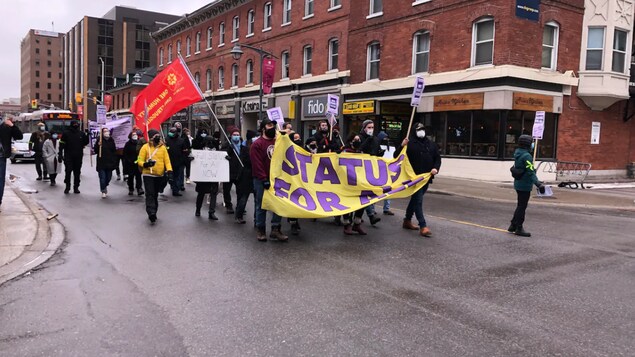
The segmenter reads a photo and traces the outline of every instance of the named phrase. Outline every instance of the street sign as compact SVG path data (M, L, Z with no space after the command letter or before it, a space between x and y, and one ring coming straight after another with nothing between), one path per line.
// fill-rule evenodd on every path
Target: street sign
M411 106L416 107L418 107L420 103L422 95L425 85L423 77L417 76L415 82L413 93L411 101Z
M532 133L533 138L542 140L544 131L545 111L537 111L535 117Z

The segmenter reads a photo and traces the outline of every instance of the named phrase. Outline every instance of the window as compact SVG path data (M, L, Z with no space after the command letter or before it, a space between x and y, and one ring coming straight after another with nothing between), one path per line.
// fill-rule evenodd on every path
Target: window
M305 46L303 52L303 75L310 75L312 72L312 47L310 46Z
M252 60L248 60L246 64L247 81L245 82L248 84L253 84L253 62Z
M366 76L367 80L375 79L379 79L380 59L380 44L377 42L373 42L368 46L367 55L367 74Z
M290 52L286 51L281 54L281 61L282 69L281 78L289 78L289 53Z
M341 0L330 0L330 8L333 8L341 6Z
M50 56L51 56L52 53L50 49L47 49L47 55Z
M198 87L200 88L200 73L198 72L197 71L194 75L194 79Z
M51 78L51 72L47 72L47 78Z
M248 25L247 32L248 32L247 36L252 35L253 35L254 31L255 15L255 14L254 10L249 10L248 15Z
M233 19L233 26L232 37L232 41L237 41L239 37L239 17L237 16L236 15Z
M35 76L38 77L40 76L40 71L38 70L35 71Z
M35 84L35 88L39 89L40 87L40 82L37 82L36 80Z
M206 74L206 90L208 90L208 91L212 89L212 73L211 69L207 69Z
M328 69L331 70L338 69L338 61L339 47L339 43L338 39L334 38L336 39L331 39L329 42L329 56Z
M163 66L163 47L162 47L160 48L159 49L159 67Z
M200 31L196 33L195 48L195 53L199 53L201 48L201 33Z
M556 70L557 58L558 36L558 25L552 22L550 22L545 25L543 32L542 57L542 68Z
M176 50L177 54L181 54L181 42L179 39L176 44Z
M172 61L172 54L173 56L172 49L172 45L170 45L172 44L168 45L168 63L171 63Z
M604 28L589 28L588 33L587 48L586 59L586 63L585 70L603 70L602 62L604 42Z
M51 83L47 83L47 89L51 89Z
M207 30L207 43L206 47L208 50L212 48L212 37L213 31L211 27L210 26Z
M621 30L615 29L614 35L613 48L612 71L617 72L624 73L625 69L626 48L627 38L627 32Z
M186 39L186 56L190 56L191 54L191 38L188 36Z
M305 17L312 16L314 13L314 1L312 0L305 0Z
M232 67L232 87L237 87L238 85L238 64L233 64Z
M292 0L284 0L283 5L283 21L282 19L283 25L287 24L291 22L291 12Z
M47 67L51 67L51 61L46 61L46 65Z
M369 15L381 15L383 11L383 7L382 0L370 0L370 8Z
M223 67L219 67L218 72L218 87L219 89L223 89L224 87L224 71Z
M272 6L271 2L269 2L264 5L264 10L263 14L264 18L263 25L263 30L267 30L271 28L271 22Z
M429 68L430 35L429 32L418 32L414 34L413 43L413 65L412 74L428 72Z
M473 37L472 60L472 66L486 65L493 64L494 36L494 19L488 18L476 22L473 27Z
M225 26L224 22L221 22L219 26L219 47L224 45L225 35Z

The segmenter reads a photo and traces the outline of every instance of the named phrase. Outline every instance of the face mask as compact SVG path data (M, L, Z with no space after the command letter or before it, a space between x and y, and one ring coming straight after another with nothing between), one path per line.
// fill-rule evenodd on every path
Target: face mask
M321 128L321 131L325 133L329 131L328 128Z
M57 139L58 137L58 135L57 134L53 134L52 137L52 139Z
M136 135L132 135L131 139L134 141L137 141L138 140L138 136Z
M372 136L374 131L374 129L368 129L367 128L366 133L368 136Z
M160 143L161 139L159 136L155 136L154 138L153 136L153 140L152 138L154 144L157 145Z
M44 126L40 126L39 129L41 131L45 131L45 127Z
M424 138L426 135L425 130L420 130L416 132L417 137L420 138Z
M309 147L311 150L315 150L317 149L317 145L313 144L309 145Z
M531 143L531 150L533 151L535 148L535 143Z
M176 134L171 132L169 133L168 134L169 137L174 137L175 135Z
M105 139L110 138L110 133L108 132L104 132L103 135Z
M267 137L272 139L275 138L276 132L276 127L268 129L265 130L265 134Z
M204 133L202 133L199 135L203 138L207 137L208 134Z
M353 148L359 148L361 146L361 142L359 141L353 141L352 144Z
M295 140L294 143L295 144L299 146L302 146L302 141L300 140Z
M235 143L239 143L240 141L240 136L232 136L232 141Z

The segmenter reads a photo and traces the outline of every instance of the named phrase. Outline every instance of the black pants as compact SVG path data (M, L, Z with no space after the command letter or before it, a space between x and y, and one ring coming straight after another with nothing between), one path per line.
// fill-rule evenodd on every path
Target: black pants
M156 215L158 210L158 195L160 190L163 185L164 178L156 176L143 176L143 181L145 189L146 207L146 211L149 217L151 215Z
M116 175L119 176L121 175L120 167L120 163L121 163L125 162L122 155L117 154L116 157L116 167L115 172L116 170Z
M231 192L232 185L236 186L237 190L238 189L237 184L237 180L233 179L232 179L228 182L224 182L223 185L223 196L225 207L228 209L233 207L232 203Z
M211 183L210 202L209 208L208 212L211 214L215 213L215 208L217 200L219 185L218 183ZM196 200L196 211L199 212L201 210L206 192L198 192Z
M240 219L242 219L244 215L245 211L245 209L249 196L252 192L252 190L243 188L241 189L237 184L236 188L237 192L237 200L235 212L235 218Z
M189 179L191 170L191 162L188 157L185 163L185 178L188 179Z
M137 190L140 190L142 187L142 178L141 173L136 167L130 169L129 172L127 180L129 191L134 191L132 190L136 187ZM136 186L135 183L135 179L136 181Z
M531 193L531 191L522 191L516 190L517 194L517 206L512 219L511 224L518 226L522 226L525 220L525 213Z
M68 188L70 187L71 181L71 173L73 176L73 187L78 188L80 184L80 179L82 163L82 159L81 155L80 157L72 157L66 158L64 162L65 166L65 178L64 182Z
M43 156L42 152L36 152L34 156L34 158L35 166L38 177L46 177L47 175L46 165L44 163Z
M356 211L343 215L342 217L345 224L356 224L360 222L365 210L364 208L363 208Z

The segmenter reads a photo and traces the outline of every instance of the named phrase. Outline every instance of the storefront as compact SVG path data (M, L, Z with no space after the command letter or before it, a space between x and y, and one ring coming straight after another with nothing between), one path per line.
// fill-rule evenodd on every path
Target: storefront
M268 99L263 98L261 103L258 98L254 99L243 99L240 104L241 112L240 120L243 132L244 135L247 130L257 130L259 123L259 114L262 107L262 116L266 118L266 111L269 107L268 103Z
M349 133L356 133L360 132L363 121L368 120L373 120L377 125L379 118L377 107L377 101L373 100L366 100L364 101L355 101L343 103L342 112L344 116L344 131L345 135L349 135Z
M224 130L231 126L235 125L236 121L236 106L235 101L231 100L232 101L220 101L216 103L214 110L217 118ZM211 123L214 132L219 131L218 124L211 116L209 123Z
M321 95L302 97L302 107L301 116L302 126L301 130L303 141L314 135L317 131L319 127L319 121L327 119L326 114L328 106L328 94ZM339 95L339 93L330 93L333 94Z

